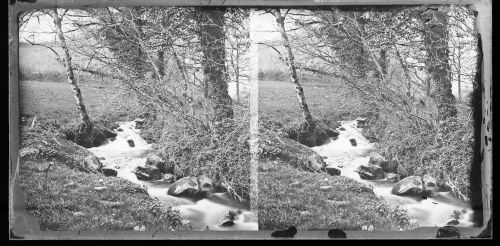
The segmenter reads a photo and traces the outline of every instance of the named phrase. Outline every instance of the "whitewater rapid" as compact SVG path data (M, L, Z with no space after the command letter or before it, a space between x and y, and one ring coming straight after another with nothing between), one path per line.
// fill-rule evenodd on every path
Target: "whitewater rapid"
M362 183L372 186L375 194L383 198L389 203L394 205L398 205L407 210L409 216L416 220L419 226L424 227L444 226L450 221L457 219L459 224L454 226L463 227L469 227L473 226L472 219L472 210L469 204L452 196L451 192L438 192L431 197L421 200L417 200L413 198L394 195L390 192L395 183L387 180L363 180L355 170L361 165L368 163L372 153L377 151L374 145L369 142L361 133L362 129L357 127L357 120L341 122L341 126L337 129L340 135L335 139L331 139L329 143L311 148L321 156L326 157L325 161L328 166L339 168L341 171L341 175L348 177ZM354 138L358 144L354 147L349 140Z
M158 199L163 205L167 207L171 206L179 211L184 221L189 223L193 228L193 230L228 230L251 231L258 230L258 226L256 215L245 205L230 198L227 193L215 193L203 199L195 199L171 196L167 195L167 191L171 184L157 181L139 181L133 171L138 166L144 166L148 156L152 154L154 150L139 134L141 130L136 128L136 121L128 121L126 122L118 122L120 132L115 128L116 138L107 140L107 143L97 147L89 148L91 152L101 159L101 163L105 166L111 167L117 169L117 177L122 178L146 187L150 196ZM230 211L239 211L239 215L234 219L234 225L227 227L219 226L224 220L225 215ZM127 140L133 140L135 145L134 147L129 146Z

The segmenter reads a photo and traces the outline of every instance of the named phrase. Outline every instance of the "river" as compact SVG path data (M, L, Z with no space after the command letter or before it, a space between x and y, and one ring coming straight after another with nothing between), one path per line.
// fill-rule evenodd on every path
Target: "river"
M90 151L100 158L103 165L113 167L117 170L117 177L125 179L137 184L145 186L150 196L157 198L165 206L171 206L179 211L184 221L189 223L194 230L204 230L208 228L210 230L236 230L247 231L258 230L258 224L255 215L249 210L249 206L230 198L227 193L214 193L207 197L200 199L195 199L184 197L176 197L167 195L167 191L171 184L157 181L139 181L133 172L136 167L145 165L147 157L153 153L154 149L140 135L140 130L136 128L136 121L129 121L127 122L118 122L120 131L115 130L117 136L114 140L108 139L107 143L97 147L89 148ZM225 216L230 210L239 213L234 221L234 225L226 227L219 226L223 221ZM135 146L133 147L129 146L127 140L134 140Z
M374 145L370 143L361 133L362 128L357 128L357 120L341 122L341 126L337 129L340 133L338 137L321 146L311 147L320 155L327 158L325 160L328 166L332 166L341 169L341 175L372 186L375 194L385 199L389 204L398 205L407 210L409 216L416 220L419 226L424 227L444 226L451 220L457 219L459 224L454 226L465 227L470 227L474 225L471 220L473 212L468 202L457 199L449 192L440 191L431 197L419 201L410 197L404 197L391 194L391 190L395 183L387 180L363 180L355 170L361 165L369 163L370 154L377 151ZM358 144L354 147L349 140L354 138Z

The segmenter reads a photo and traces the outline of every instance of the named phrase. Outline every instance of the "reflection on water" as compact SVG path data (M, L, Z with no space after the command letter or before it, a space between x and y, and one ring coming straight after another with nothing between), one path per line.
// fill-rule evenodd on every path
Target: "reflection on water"
M251 212L247 206L236 201L230 198L227 193L214 193L203 199L194 199L167 195L167 191L171 184L155 181L144 181L138 180L132 171L138 166L144 166L147 158L154 150L139 134L139 130L135 128L135 121L119 122L120 130L114 130L119 135L114 139L108 139L107 143L101 146L88 149L93 153L100 158L104 166L108 166L118 169L117 177L123 178L140 185L145 185L150 196L158 198L159 201L166 206L173 206L180 211L181 216L186 220L189 220L194 230L203 230L208 227L211 230L258 230L256 216ZM234 221L234 225L229 227L219 227L225 216L230 210L239 212ZM135 147L130 147L126 140L134 140Z
M367 139L362 136L360 128L357 128L357 120L341 122L342 130L337 129L340 133L337 138L324 145L311 148L325 158L327 165L341 169L341 175L345 176L363 183L373 186L375 194L382 197L389 203L401 206L407 210L409 215L418 221L419 226L444 226L447 222L456 219L460 222L455 226L466 227L474 226L471 220L473 211L468 203L453 197L450 192L438 192L430 198L424 199L419 201L413 198L394 195L390 192L395 183L390 181L384 180L371 181L361 179L355 171L360 165L369 163L370 153L377 150ZM349 140L353 138L356 139L357 145L353 147Z

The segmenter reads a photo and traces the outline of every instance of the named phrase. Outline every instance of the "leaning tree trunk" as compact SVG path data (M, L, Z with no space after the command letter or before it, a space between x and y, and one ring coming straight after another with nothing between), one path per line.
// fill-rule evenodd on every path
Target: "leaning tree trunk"
M56 28L56 32L59 40L60 46L64 53L64 62L63 64L66 70L67 76L68 81L71 86L80 116L81 120L83 123L85 129L92 129L92 122L88 115L83 101L81 92L76 80L75 81L74 73L71 60L72 60L66 42L62 29L62 21L57 12L57 9L51 9L50 12L54 22Z
M296 70L296 66L294 60L294 58L287 34L285 29L284 22L284 16L282 16L279 9L272 10L273 11L283 42L283 44L286 50L287 60L287 65L289 70L290 80L294 84L299 103L302 110L302 114L305 121L309 126L314 126L313 119L311 115L305 98L304 91L301 85L297 76Z
M435 86L435 90L431 94L437 105L438 111L438 120L444 120L456 116L457 112L455 105L455 99L452 93L452 87L450 79L448 75L450 71L450 66L448 62L448 58L447 23L446 11L445 8L429 8L423 13L423 17L425 28L425 41L427 57L427 67L430 78L429 83L433 83Z
M228 93L228 86L225 74L225 63L226 53L224 39L224 18L225 10L221 8L203 8L201 12L200 33L200 39L203 55L203 65L204 77L207 97L212 101L214 112L214 118L217 123L225 119L234 117L233 116L232 100Z

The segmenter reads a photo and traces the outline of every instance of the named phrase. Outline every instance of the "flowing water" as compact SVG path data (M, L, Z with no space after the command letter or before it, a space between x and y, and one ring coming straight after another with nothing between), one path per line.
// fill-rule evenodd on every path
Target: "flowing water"
M311 148L321 156L326 157L325 161L327 165L339 168L342 175L372 186L375 194L383 198L389 203L401 206L408 211L409 216L413 217L417 221L419 226L443 226L452 220L457 219L460 223L455 226L466 227L474 226L471 220L473 212L469 204L452 196L451 192L438 192L431 197L420 201L410 197L404 197L391 194L391 190L395 183L387 180L363 180L355 170L361 165L369 163L370 154L378 150L367 139L362 136L360 128L357 128L357 120L341 122L341 126L337 130L340 132L339 136L328 143L321 146ZM357 146L353 146L349 140L353 138L357 141ZM345 129L340 130L342 126Z
M203 230L208 227L211 230L258 230L258 226L255 215L250 211L248 205L240 203L230 198L227 193L215 193L202 199L194 199L167 195L167 191L171 184L157 181L139 181L133 172L137 166L144 166L147 158L155 150L139 134L140 130L136 128L136 121L129 121L127 122L118 122L121 131L115 130L118 136L114 139L108 139L107 143L98 147L88 149L102 160L103 165L113 167L117 169L117 177L123 178L137 184L146 186L150 196L158 198L160 202L166 206L172 206L179 211L184 220L189 221L194 230ZM220 225L229 210L235 211L239 214L234 221L234 226L222 227ZM127 140L134 140L135 147L130 147Z

